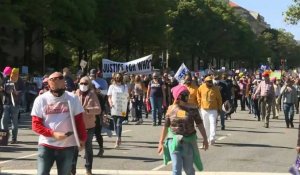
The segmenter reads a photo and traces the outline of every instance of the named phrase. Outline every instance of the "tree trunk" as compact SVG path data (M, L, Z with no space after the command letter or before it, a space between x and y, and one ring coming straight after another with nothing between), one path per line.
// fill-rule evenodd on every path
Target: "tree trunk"
M31 28L29 29L24 31L24 57L23 64L27 66L30 66L31 65L32 47L32 43L33 29Z

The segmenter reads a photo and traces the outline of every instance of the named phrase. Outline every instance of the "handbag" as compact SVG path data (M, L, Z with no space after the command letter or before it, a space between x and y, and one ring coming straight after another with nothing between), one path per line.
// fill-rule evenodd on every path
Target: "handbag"
M146 109L148 113L151 111L151 105L149 101L150 100L146 100Z
M0 146L7 146L8 144L9 135L9 131L7 130L1 130L0 128Z
M114 131L114 122L112 118L110 118L112 117L108 115L104 115L103 118L103 127L104 127L112 131Z

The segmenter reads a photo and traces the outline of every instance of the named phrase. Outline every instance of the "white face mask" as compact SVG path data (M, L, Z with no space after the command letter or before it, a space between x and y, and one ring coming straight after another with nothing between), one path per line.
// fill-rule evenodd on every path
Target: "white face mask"
M88 86L86 85L80 85L79 87L80 91L84 92L88 91Z
M219 80L213 80L213 84L215 85L219 83Z

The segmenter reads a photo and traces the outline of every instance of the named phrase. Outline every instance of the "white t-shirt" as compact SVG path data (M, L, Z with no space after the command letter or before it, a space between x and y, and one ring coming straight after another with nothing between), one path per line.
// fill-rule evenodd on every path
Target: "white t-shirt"
M110 96L116 95L116 93L128 93L128 89L127 85L119 85L113 84L111 85L110 85L108 90L107 95Z
M32 116L36 116L42 118L44 126L53 130L57 132L66 132L73 131L72 126L68 104L68 101L70 101L72 108L72 112L74 116L75 116L83 112L84 110L78 98L75 94L66 91L61 97L55 97L48 91L41 95L36 98L34 102L31 114ZM76 145L74 134L61 141L59 141L52 137L46 137L42 135L39 136L39 144L62 148L65 147L77 146Z

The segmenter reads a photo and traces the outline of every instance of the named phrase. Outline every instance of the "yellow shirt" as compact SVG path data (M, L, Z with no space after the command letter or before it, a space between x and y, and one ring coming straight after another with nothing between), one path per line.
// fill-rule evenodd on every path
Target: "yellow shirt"
M221 110L222 108L222 99L219 88L214 86L210 88L207 87L205 83L198 88L197 92L197 96L198 106L201 108L199 109L214 110Z
M193 85L185 85L187 88L189 92L189 96L188 103L191 104L198 106L197 97L197 86Z

